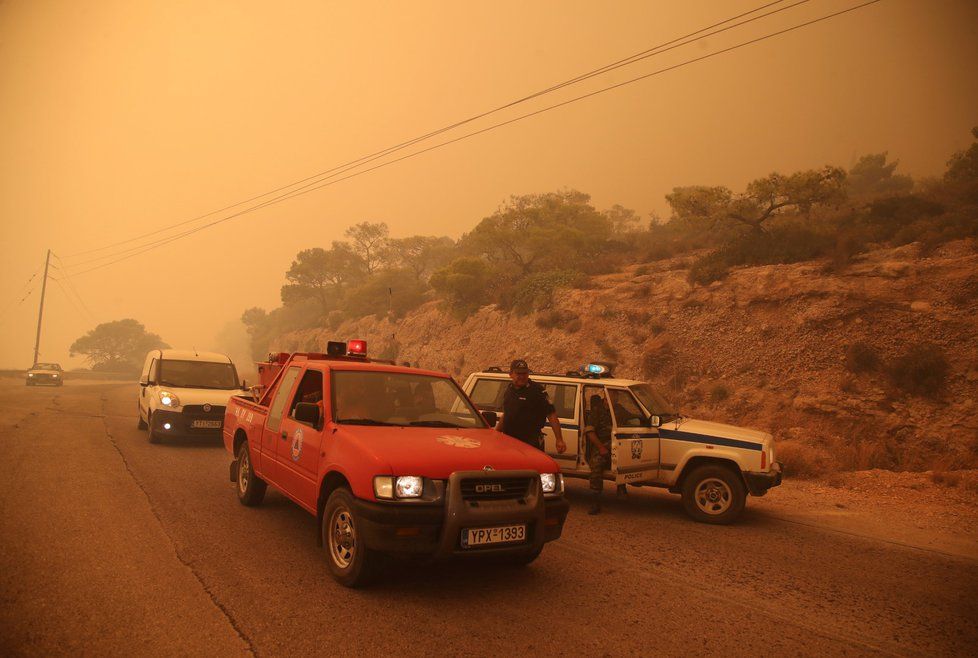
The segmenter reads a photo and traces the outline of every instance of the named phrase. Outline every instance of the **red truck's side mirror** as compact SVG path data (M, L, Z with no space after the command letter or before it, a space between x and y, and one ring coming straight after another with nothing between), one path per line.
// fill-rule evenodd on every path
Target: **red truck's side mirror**
M297 422L308 424L314 427L318 426L320 419L320 409L318 405L314 403L299 402L296 406L294 413L294 417Z
M481 413L486 421L490 426L494 429L498 421L498 414L493 411L482 411Z

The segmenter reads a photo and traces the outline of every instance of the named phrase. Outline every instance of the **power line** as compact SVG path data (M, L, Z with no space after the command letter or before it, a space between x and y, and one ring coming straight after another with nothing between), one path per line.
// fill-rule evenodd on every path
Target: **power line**
M74 300L73 300L68 291L61 283L61 280L57 278L49 276L49 279L55 282L64 294L66 298L77 313L80 317L83 313Z
M148 245L132 248L139 250L120 258L74 273L80 275L123 261L200 231L263 208L391 165L452 144L567 105L705 60L846 14L880 2L882 0L870 0L864 3L758 37L697 57L612 85L519 116L411 153L327 182L317 181L254 206L214 221Z
M28 279L25 284L23 284L10 302L0 312L0 318L5 317L8 311L16 306L20 306L36 289L36 285L29 290L28 289L43 267L41 265Z
M650 48L525 96L406 141L302 179L214 211L131 238L66 256L71 258L96 252L137 241L180 227L314 180L330 174L338 175L358 166L365 164L443 133L560 89L688 44L693 36L696 40L720 33L795 7L811 0L799 0L792 4L707 34L703 33L784 2L784 0L776 0ZM146 245L141 245L116 253L72 264L77 266L120 255L126 251L135 251Z
M65 281L90 319L98 325L98 320L87 305L74 284L62 260L56 253L52 252L52 254L59 262L64 267L60 267L52 264L62 275Z

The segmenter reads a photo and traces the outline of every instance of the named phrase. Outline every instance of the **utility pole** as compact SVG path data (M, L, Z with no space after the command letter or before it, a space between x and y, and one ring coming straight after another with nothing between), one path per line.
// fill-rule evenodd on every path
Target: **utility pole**
M48 277L48 271L51 253L50 249L48 249L45 263L44 274L42 281L42 286L39 310L38 321L33 361L32 365L38 363L39 344L41 333L42 322L44 303L45 298L46 284Z

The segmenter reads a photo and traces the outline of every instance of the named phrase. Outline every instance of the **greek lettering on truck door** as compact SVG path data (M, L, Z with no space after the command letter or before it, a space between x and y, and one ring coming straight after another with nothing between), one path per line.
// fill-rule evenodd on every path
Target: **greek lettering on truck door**
M621 484L632 482L654 481L658 478L660 442L658 430L652 427L649 419L630 391L626 389L607 387L614 422L613 460L616 483Z

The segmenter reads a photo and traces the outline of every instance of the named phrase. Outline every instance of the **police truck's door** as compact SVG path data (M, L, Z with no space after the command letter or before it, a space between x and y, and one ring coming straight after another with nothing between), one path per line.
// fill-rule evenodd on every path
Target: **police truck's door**
M611 405L614 427L612 446L614 458L612 463L616 484L623 484L631 482L653 481L658 478L660 443L658 429L651 427L650 420L629 389L608 387L607 391Z

